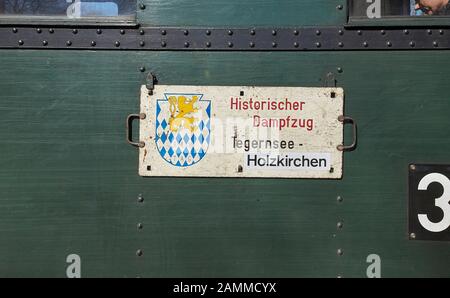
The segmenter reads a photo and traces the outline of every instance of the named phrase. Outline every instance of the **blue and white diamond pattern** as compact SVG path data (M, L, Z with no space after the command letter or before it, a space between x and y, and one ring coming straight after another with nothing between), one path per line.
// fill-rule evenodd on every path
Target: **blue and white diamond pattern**
M192 132L189 129L183 128L175 132L170 131L169 124L170 113L169 108L168 96L173 94L165 94L165 99L161 100L157 100L155 129L156 127L156 135L155 139L158 150L163 159L175 166L180 167L187 167L193 165L202 160L206 153L210 144L211 108L211 102L208 100L202 100L203 94L175 94L178 95L183 95L187 97L197 96L200 98L196 106L199 110L194 116L199 119L193 124L198 128Z

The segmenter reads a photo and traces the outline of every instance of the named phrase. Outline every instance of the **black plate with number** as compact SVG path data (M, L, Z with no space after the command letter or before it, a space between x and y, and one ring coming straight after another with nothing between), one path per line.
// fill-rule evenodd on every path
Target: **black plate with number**
M450 241L450 165L425 165L411 164L409 167L409 207L408 222L410 239L421 240Z

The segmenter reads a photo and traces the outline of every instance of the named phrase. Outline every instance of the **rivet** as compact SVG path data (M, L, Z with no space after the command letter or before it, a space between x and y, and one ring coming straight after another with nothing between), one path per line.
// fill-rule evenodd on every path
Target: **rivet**
M137 225L137 229L139 230L143 229L143 224L142 223L138 223Z
M97 29L96 32L96 33L100 35L101 33L102 35L102 30L101 29Z
M45 41L42 41L43 46L47 46L48 45L48 41L44 40Z
M73 43L69 40L70 41L66 41L66 45L69 46L73 45L71 44Z
M343 255L343 251L340 247L337 251L337 255L342 256Z
M140 2L139 7L142 11L143 10L146 8L145 4L141 3Z
M342 275L337 275L338 280L339 279L342 279L343 278Z
M205 33L208 37L209 36L211 35L211 30L206 30Z
M120 46L120 42L118 41L116 41L115 44L116 47L119 47Z
M121 29L120 32L121 35L124 35L125 34L125 30L123 29Z
M161 44L162 47L166 47L167 45L168 44L164 41L162 41Z
M167 33L167 31L165 30L161 30L161 35L166 35Z
M207 48L211 47L211 42L206 42L206 47L209 47Z
M320 48L321 47L321 43L320 42L316 42L316 44L315 44L317 48Z
M187 47L185 48L189 47L189 42L185 42L184 45L184 47Z
M339 5L336 7L338 10L342 10L343 9L343 5Z
M299 31L298 30L294 30L293 33L293 34L297 36L298 34L299 36Z
M393 44L389 41L385 44L389 47L393 46L391 45Z
M91 46L94 46L92 47L96 46L96 42L95 41L91 41Z
M343 73L343 69L340 67L338 67L337 70L338 73Z
M415 171L416 170L416 166L412 164L413 165L409 165L411 166L409 167L411 171Z
M415 43L416 42L412 41L408 44L412 47L415 47Z
M255 35L256 33L256 31L254 30L250 30L250 35Z
M272 47L275 48L277 47L277 43L276 42L272 42Z
M320 30L316 30L316 32L315 32L317 36L321 35L321 31Z
M412 240L416 239L416 234L414 233L410 233L409 237L411 238L409 239L414 239Z
M23 40L19 40L18 43L19 45L23 45L24 43L24 41Z
M42 33L42 30L39 28L37 28L36 31L38 34Z
M406 29L403 31L405 35L408 35L409 34L409 30Z
M343 35L344 33L344 31L343 30L339 30L338 33L339 35Z
M145 32L142 28L139 32L140 35L144 35L145 33Z
M255 43L254 42L250 42L249 45L251 48L255 47Z
M140 249L139 248L136 252L137 257L138 256L142 256L143 255L143 251Z
M77 34L78 32L78 30L77 29L73 29L72 32L73 34Z
M53 34L54 33L54 29L51 28L48 30L50 34Z
M139 203L143 203L144 202L144 198L142 194L139 194L137 200Z
M382 30L380 31L381 35L385 35L386 33L386 31L384 30Z
M190 34L189 33L189 31L187 30L183 30L183 34L186 35Z
M139 68L140 73L141 72L145 72L146 68L142 66L142 67Z
M365 41L364 43L363 41L363 45L364 47L368 47L368 42Z
M428 29L427 32L429 35L432 35L432 30L430 29Z
M439 45L437 41L434 41L433 44L434 47L438 47Z
M337 224L337 228L340 229L344 228L343 227L343 222L338 222Z
M343 199L344 200L342 196L337 196L337 202L341 203L342 201L343 203Z
M444 34L444 30L440 29L439 32L440 35L443 35Z
M299 47L299 43L298 42L294 42L294 47L297 48Z
M228 30L227 33L229 36L233 35L233 31L232 30Z
M344 46L343 42L339 42L338 45L339 47L343 47Z
M145 41L140 41L140 43L139 43L141 47L145 46Z
M228 47L231 47L229 48L233 47L233 43L232 42L228 42Z
M271 34L274 36L278 35L277 34L277 31L276 30L272 30Z
M361 30L357 30L357 34L360 35L362 35L362 31Z
M17 28L13 28L12 31L13 33L17 33L18 31L18 29Z

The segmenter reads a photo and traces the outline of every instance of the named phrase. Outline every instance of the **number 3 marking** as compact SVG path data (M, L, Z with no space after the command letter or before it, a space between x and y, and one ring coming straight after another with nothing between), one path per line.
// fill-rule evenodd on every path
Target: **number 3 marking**
M445 176L441 174L437 173L431 173L422 178L418 186L418 190L427 190L429 185L434 182L438 182L442 185L444 190L442 196L439 198L435 199L435 206L440 208L443 211L444 215L441 221L436 223L430 221L427 214L418 214L418 218L420 223L423 227L429 231L434 232L441 232L445 230L450 227L450 180Z

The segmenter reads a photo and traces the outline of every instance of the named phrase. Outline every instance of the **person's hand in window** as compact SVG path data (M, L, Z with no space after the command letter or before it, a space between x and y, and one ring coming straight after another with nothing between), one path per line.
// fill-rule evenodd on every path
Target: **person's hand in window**
M430 15L439 13L444 8L449 5L449 0L418 0L415 6L416 10L421 10L426 14Z

